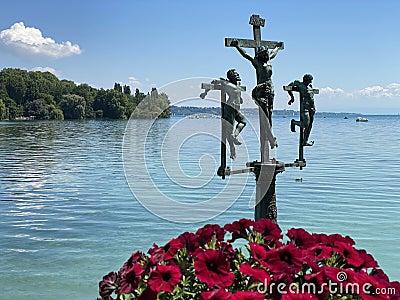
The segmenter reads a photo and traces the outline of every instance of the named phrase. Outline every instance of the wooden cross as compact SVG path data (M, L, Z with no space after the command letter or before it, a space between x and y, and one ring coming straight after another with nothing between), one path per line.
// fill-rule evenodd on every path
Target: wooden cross
M227 140L226 131L226 121L223 120L225 104L226 104L226 91L224 85L219 83L202 83L201 88L205 90L220 90L221 92L221 143L220 162L220 166L217 172L217 175L222 177L222 179L225 179L227 163L226 162L226 144ZM244 86L240 86L240 87L242 91L246 91L246 87Z
M304 158L304 144L303 146L304 138L303 140L304 134L304 128L301 128L300 126L299 147L299 156L296 162L300 168L301 171L302 169L302 168L306 166L306 162ZM289 91L300 92L296 89L293 89L293 86L283 86L283 88L285 91ZM319 94L319 89L316 89L308 88L308 91L314 94Z
M233 41L237 41L237 45L241 47L248 48L254 48L256 53L258 47L264 46L268 48L274 48L278 46L280 49L284 49L284 42L269 41L265 41L261 40L261 27L264 27L265 23L265 19L261 19L259 15L252 15L250 18L249 24L253 26L253 40L247 39L225 38L225 47L235 47L231 45ZM272 126L267 119L263 110L259 107L260 129L260 135L261 157L261 162L265 162L269 161L269 151L266 133L268 129L267 125L268 126Z

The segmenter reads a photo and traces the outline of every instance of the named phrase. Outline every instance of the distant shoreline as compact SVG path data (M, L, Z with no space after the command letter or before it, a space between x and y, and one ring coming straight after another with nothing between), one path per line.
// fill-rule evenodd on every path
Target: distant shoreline
M172 105L170 108L171 116L189 116L195 114L203 114L220 115L221 111L220 107L204 107L182 106L176 106ZM368 114L349 112L320 112L316 111L316 116L329 117L347 117L370 116L400 116L397 114ZM297 116L299 115L299 111L293 110L288 110L285 109L281 110L273 110L273 116L280 116L284 117ZM258 115L258 108L242 108L241 111L246 115Z

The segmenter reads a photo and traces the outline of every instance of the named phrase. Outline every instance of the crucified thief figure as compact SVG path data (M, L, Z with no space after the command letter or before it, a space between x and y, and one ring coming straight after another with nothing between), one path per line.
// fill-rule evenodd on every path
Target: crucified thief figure
M221 78L218 80L214 80L210 83L217 84L222 84L225 90L228 95L228 100L224 106L222 118L227 121L229 125L225 127L227 131L226 134L227 138L230 148L230 158L235 160L236 154L235 145L241 145L241 143L238 139L238 136L243 129L247 125L244 116L239 112L240 106L243 102L241 95L241 89L239 83L241 79L238 73L235 69L231 69L227 71L227 79ZM203 93L200 94L200 98L204 99L210 90L206 89ZM238 122L234 131L234 121Z
M303 146L312 146L314 143L314 141L308 142L313 123L315 111L314 96L314 92L312 86L313 75L308 74L304 74L302 82L295 80L287 86L292 86L292 90L299 92L300 96L300 122L293 119L291 121L291 131L295 133L295 126L298 126L304 129L303 142ZM294 96L292 91L287 91L291 98L288 103L290 105L295 101Z

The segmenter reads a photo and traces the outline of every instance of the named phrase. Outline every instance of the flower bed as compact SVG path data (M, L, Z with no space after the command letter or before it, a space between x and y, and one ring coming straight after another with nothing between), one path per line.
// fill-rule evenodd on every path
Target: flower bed
M288 239L284 241L280 227L265 218L257 222L245 218L222 227L215 225L207 225L199 229L194 233L185 232L162 247L155 245L148 251L148 255L138 251L133 254L118 272L111 272L105 276L99 284L99 293L102 299L141 299L145 300L160 299L231 299L235 300L290 299L363 299L367 300L384 299L392 300L399 299L400 282L390 282L386 274L381 270L373 257L364 250L359 250L354 247L355 242L348 236L344 237L340 235L311 234L303 229L290 229L286 235ZM243 246L235 248L236 242Z

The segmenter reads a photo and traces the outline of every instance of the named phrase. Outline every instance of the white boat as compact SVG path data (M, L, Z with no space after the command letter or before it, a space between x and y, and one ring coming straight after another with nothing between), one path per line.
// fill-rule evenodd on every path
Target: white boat
M358 117L357 119L356 117L356 122L368 122L368 119L363 117Z

